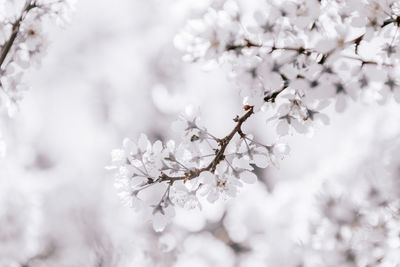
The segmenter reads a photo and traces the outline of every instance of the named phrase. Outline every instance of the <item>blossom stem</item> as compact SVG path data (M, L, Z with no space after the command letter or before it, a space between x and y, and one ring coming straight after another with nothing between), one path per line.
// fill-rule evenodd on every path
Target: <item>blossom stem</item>
M387 67L393 67L393 65L392 64L384 63L380 63L375 61L362 59L363 58L356 57L345 55L343 55L343 58L354 60L360 61L362 66L365 65L381 65Z

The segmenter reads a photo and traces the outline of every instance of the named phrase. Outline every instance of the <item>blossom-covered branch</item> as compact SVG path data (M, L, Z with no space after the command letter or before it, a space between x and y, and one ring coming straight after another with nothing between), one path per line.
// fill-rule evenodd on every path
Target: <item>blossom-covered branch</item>
M22 22L24 18L30 10L36 7L36 2L32 1L27 1L25 6L22 11L20 16L19 17L16 21L12 23L12 27L11 34L9 38L2 47L0 55L0 68L1 68L5 59L14 43L15 40L19 32L21 23Z
M251 164L263 168L269 165L277 165L277 159L281 158L289 152L285 144L263 145L253 139L251 135L245 134L242 130L242 125L253 113L253 107L245 106L246 113L242 117L237 116L234 120L236 124L232 131L223 138L217 138L200 125L197 117L187 115L173 125L177 131L184 133L182 142L177 146L174 141L169 141L164 145L158 140L152 145L145 135L141 135L137 143L128 139L124 140L122 149L113 150L112 155L113 165L110 169L117 169L117 187L121 190L120 194L127 204L138 210L145 210L150 211L155 229L162 230L173 215L173 206L177 205L187 208L193 208L201 206L198 198L206 197L208 201L214 202L220 197L234 197L237 193L237 187L242 186L242 182L247 183L254 183L257 179ZM156 201L152 198L147 200L147 196L152 190L155 195L158 189L163 191L161 199Z
M381 2L372 0L359 3L359 1L299 1L270 1L254 13L255 24L247 23L243 19L246 15L234 1L226 1L221 9L209 9L202 18L189 21L185 28L175 39L176 46L186 53L184 59L191 61L212 61L231 66L230 76L234 77L239 87L245 104L254 106L257 113L260 109L280 114L272 117L269 121L274 123L280 136L294 131L302 133L310 132L316 121L328 122L328 118L321 112L333 102L337 111L343 111L348 104L348 99L371 98L383 103L391 93L400 102L400 87L397 79L399 55L396 45L399 39L398 28L399 7L396 1ZM274 106L270 104L270 97L285 90ZM378 84L382 80L386 82Z
M209 8L202 18L189 21L184 29L175 39L176 46L185 53L184 60L204 63L213 62L225 67L238 85L244 106L251 107L243 117L236 119L237 125L227 137L219 139L210 134L205 128L198 125L197 118L193 117L184 119L179 131L184 134L182 143L177 146L173 143L162 144L158 141L152 145L143 135L136 144L129 140L124 142L124 149L113 151L114 167L118 168L117 186L123 189L122 197L136 208L143 199L142 192L161 184L160 190L161 200L146 204L153 209L152 214L163 218L174 205L200 206L197 197L204 196L212 203L222 195L234 196L241 181L255 182L252 164L263 167L276 164L275 158L284 155L289 149L283 145L264 146L241 131L241 124L253 113L263 112L267 118L267 123L273 125L279 137L295 133L311 134L316 124L329 124L329 118L323 110L333 104L337 112L343 112L352 100L363 99L383 103L393 94L395 101L400 102L400 84L398 80L400 72L399 28L400 6L399 2L370 0L361 2L356 0L342 1L297 0L293 1L266 1L264 6L254 11L252 23L243 18L249 15L234 1L228 0L219 8ZM159 231L166 223L156 224ZM235 136L240 136L235 144Z
M47 45L47 41L42 29L45 21L49 19L53 19L59 22L66 20L67 9L71 8L70 0L55 1L49 0L25 0L23 6L19 7L20 2L15 1L13 9L6 8L5 4L0 7L6 11L6 16L0 22L0 87L2 90L2 97L9 114L12 115L15 111L19 102L22 98L22 92L27 89L23 81L23 74L30 65L39 64ZM14 10L20 10L18 13Z

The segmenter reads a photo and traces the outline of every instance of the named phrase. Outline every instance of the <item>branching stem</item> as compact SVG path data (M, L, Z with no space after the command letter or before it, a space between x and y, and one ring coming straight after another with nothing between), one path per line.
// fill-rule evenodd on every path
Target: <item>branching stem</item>
M168 182L172 185L175 181L182 180L187 181L199 177L202 172L209 171L214 173L219 163L225 159L225 151L227 147L235 135L239 134L242 138L244 135L241 128L243 123L253 114L253 107L248 107L247 112L241 117L237 117L233 120L236 122L236 125L232 131L228 135L221 139L216 139L219 145L219 149L216 150L215 156L207 166L203 168L190 170L184 174L186 175L173 177L163 173L160 176L160 178L153 182L159 181L160 182Z

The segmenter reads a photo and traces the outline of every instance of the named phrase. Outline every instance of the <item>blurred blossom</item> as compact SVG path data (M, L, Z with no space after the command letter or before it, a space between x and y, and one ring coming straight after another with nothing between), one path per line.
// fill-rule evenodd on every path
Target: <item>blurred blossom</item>
M41 230L42 215L40 193L35 185L31 181L22 179L24 174L28 180L29 174L11 170L6 165L2 164L0 184L1 185L0 216L1 227L0 234L1 259L0 264L3 266L12 266L26 261L33 256L39 251L39 237Z

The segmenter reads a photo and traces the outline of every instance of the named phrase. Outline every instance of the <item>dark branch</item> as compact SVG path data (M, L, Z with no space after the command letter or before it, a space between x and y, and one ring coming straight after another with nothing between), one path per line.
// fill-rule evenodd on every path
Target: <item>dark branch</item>
M258 44L256 44L247 39L245 39L245 44L241 45L229 44L226 45L226 50L229 51L233 50L240 51L244 48L257 47L262 47L262 45Z
M172 177L167 175L163 172L160 176L156 181L161 182L168 182L172 185L175 181L182 180L187 181L199 177L202 172L209 171L214 173L216 168L220 162L224 160L225 156L225 151L228 145L236 134L240 135L240 137L244 137L244 133L243 133L241 128L243 123L253 114L253 107L244 106L247 108L247 112L241 117L237 117L233 120L237 123L235 127L228 135L221 139L217 139L220 148L216 150L215 156L211 162L204 168L191 170L187 172L182 176Z
M20 26L25 17L28 12L37 6L35 2L30 0L28 1L27 1L18 19L12 23L12 30L11 34L9 38L5 43L1 50L0 55L0 70L2 66L15 41L19 32Z

